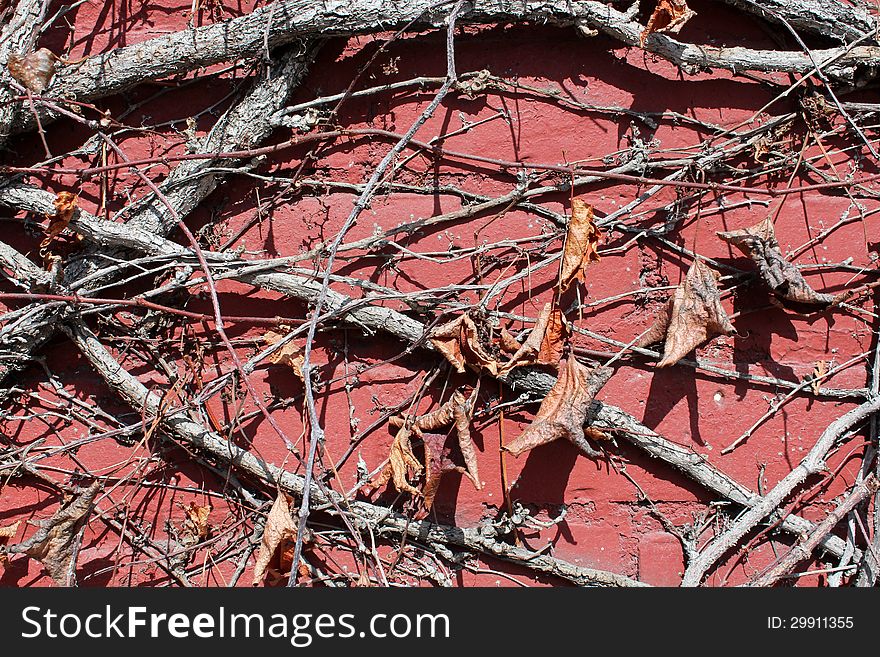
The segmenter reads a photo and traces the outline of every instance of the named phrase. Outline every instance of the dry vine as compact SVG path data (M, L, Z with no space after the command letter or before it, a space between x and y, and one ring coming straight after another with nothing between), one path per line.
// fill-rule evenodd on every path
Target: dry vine
M636 509L682 545L681 585L744 583L763 587L820 576L830 585L875 586L880 568L880 509L877 411L880 407L876 248L878 105L864 101L880 69L880 23L867 5L826 0L725 0L712 9L771 29L777 48L690 42L705 14L681 0L620 2L356 0L328 3L276 0L252 11L77 59L53 46L69 4L17 0L0 33L0 142L5 148L0 197L17 235L1 241L0 333L0 569L9 573L39 561L56 583L169 581L183 586L245 582L341 586L398 585L424 579L448 586L465 572L517 583L539 580L601 586L645 586L637 566L622 572L558 556L558 539L537 550L529 543L562 532L569 508L520 497L507 472L517 457L531 464L568 449L627 482ZM693 113L604 105L516 70L465 69L460 50L493 31L512 44L526 32L516 26L577 37L652 76L748 83L763 90L744 120L708 120ZM698 446L698 430L665 437L624 393L645 371L667 367L678 376L768 394L766 412L742 402L743 430L725 437L717 458ZM467 147L484 126L515 125L509 101L534 103L557 116L618 126L624 149L571 153L550 162L522 156ZM841 323L866 330L871 343L818 361L807 376L738 359L735 344L762 313L786 321ZM776 459L756 437L778 429L789 405L814 403L829 420L794 463ZM795 248L780 232L784 208L804 199L846 201L845 212ZM393 53L410 39L443 55L443 75L400 75ZM204 83L223 90L194 115L154 119L155 104ZM693 486L690 522L646 493L651 472ZM462 474L483 506L480 522L461 527L441 502ZM48 494L59 508L25 524L2 503L11 487ZM269 251L265 235L278 215L299 220L304 245ZM842 262L798 260L844 233L865 242ZM718 458L751 449L762 466L752 485L729 473ZM378 205L434 200L433 211L369 225ZM323 92L323 70L348 56L355 64L340 92ZM221 196L241 187L256 200L234 228ZM412 374L381 400L368 381L404 369ZM632 287L607 263L630 258L644 267ZM114 397L77 388L88 379L69 362L93 372ZM650 136L667 127L683 130L677 146L664 148ZM93 523L116 537L109 550L89 532ZM394 105L403 120L365 120L366 107L378 117ZM675 280L646 264L653 257L676 269ZM374 421L364 428L361 401L372 396ZM524 414L517 436L509 436L512 414ZM762 476L769 461L777 468L770 486ZM196 483L178 487L168 471ZM317 205L325 220L309 223ZM462 127L447 123L457 109Z

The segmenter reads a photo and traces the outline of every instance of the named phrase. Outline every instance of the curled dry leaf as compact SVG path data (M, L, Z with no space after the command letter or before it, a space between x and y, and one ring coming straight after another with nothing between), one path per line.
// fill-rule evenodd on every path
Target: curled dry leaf
M767 218L757 224L746 229L716 233L721 239L733 245L757 264L760 277L773 293L773 301L784 308L797 312L811 312L824 309L838 301L834 295L819 293L811 288L797 267L785 259L778 244L773 223Z
M210 505L206 506L201 506L191 501L184 510L185 514L183 529L181 533L183 542L188 545L193 545L200 542L205 539L208 535L210 528L208 521L212 508Z
M464 373L467 365L478 371L485 370L494 376L498 375L499 364L495 358L489 354L482 345L476 324L469 315L463 314L455 319L432 330L429 337L431 343L453 366L460 373Z
M77 207L78 196L70 192L64 191L58 193L54 201L55 213L49 217L50 222L46 230L46 236L41 243L42 248L48 247L54 239L66 229L72 219Z
M12 77L32 92L37 94L41 93L47 88L56 68L57 56L46 48L42 48L25 56L13 54L9 56L7 67Z
M434 347L443 354L459 373L463 373L467 367L479 372L484 370L494 376L504 376L517 367L538 364L557 366L564 350L565 342L570 333L570 327L559 309L553 303L547 303L539 315L535 325L525 342L521 344L503 327L499 332L496 351L503 354L511 354L509 358L500 360L491 353L492 345L484 345L480 337L489 333L488 327L481 332L474 319L467 315L462 315L432 331L429 338Z
M732 335L735 330L721 304L715 273L697 257L690 268L685 279L661 311L651 329L638 341L638 346L643 347L662 341L664 342L663 356L657 367L666 367L674 364L708 339L717 335Z
M498 342L499 346L504 353L513 354L518 352L522 345L517 340L510 332L507 328L502 327L499 333Z
M279 492L271 508L266 520L254 571L253 584L256 585L263 581L271 565L277 561L276 556L279 556L290 543L295 543L296 539L297 528L292 516L290 504L291 500L284 492Z
M822 384L822 379L828 372L828 362L821 360L816 363L811 376L811 388L814 394L818 395Z
M599 456L586 440L584 425L587 420L592 400L614 372L609 368L597 368L592 370L583 365L572 356L560 368L558 379L541 404L533 422L521 435L505 446L505 450L516 456L534 448L561 438L571 441L584 453L591 456Z
M572 216L569 222L564 249L560 266L559 285L562 291L567 290L574 280L585 281L585 269L591 264L600 260L597 248L602 234L594 222L593 208L580 199L574 199L572 203Z
M643 48L649 35L657 33L677 34L688 20L695 16L696 12L690 9L685 0L659 0L647 24L646 29L640 34L640 44Z
M443 440L438 446L435 438L429 438L432 442L428 444L428 436L433 436L435 431L450 426L454 427L465 466L459 470L469 478L477 490L481 490L475 447L469 429L471 418L471 401L458 389L447 402L434 411L414 418L395 416L389 419L390 425L399 429L391 448L388 465L380 472L372 486L373 490L391 481L396 490L422 497L425 508L430 509L442 473L440 469L441 465L448 471L455 466L449 455L449 450L442 451L447 436L441 436ZM412 451L411 438L414 434L422 439L425 446L425 463L424 468ZM426 474L423 490L419 491L408 482L421 474L424 470Z
M291 341L289 341L269 356L270 363L284 365L290 367L294 373L301 381L304 380L302 369L304 362L304 356L302 350ZM284 334L273 331L268 331L263 336L263 341L270 346L276 344L286 336Z
M535 364L550 365L557 367L563 353L566 341L570 334L570 329L564 317L558 307L548 302L543 308L537 319L536 324L526 340L499 370L499 375L504 375L516 367Z
M421 495L420 491L409 483L410 478L416 478L422 471L422 467L412 450L411 437L413 431L402 422L391 446L388 463L379 473L371 484L371 489L376 490L391 481L395 489L400 492L405 492L415 496Z
M95 482L91 486L70 499L50 518L42 522L40 528L30 539L9 547L8 553L22 553L41 562L52 579L60 586L71 586L74 582L75 559L78 552L79 534L85 525L92 510L94 501L101 489L101 482Z
M471 402L461 390L457 390L448 401L435 411L418 417L412 423L413 429L419 436L423 432L429 432L453 425L457 435L458 442L466 467L466 474L477 490L481 490L475 448L469 429L471 418Z
M475 446L469 430L471 419L471 406L469 402L460 391L456 391L449 403L453 403L453 421L457 436L459 445L465 464L465 473L473 484L476 490L481 490L482 486L479 477Z
M0 548L4 548L13 537L14 539L21 522L20 520L10 525L0 527ZM5 568L8 564L8 557L5 553L5 551L0 551L0 569Z

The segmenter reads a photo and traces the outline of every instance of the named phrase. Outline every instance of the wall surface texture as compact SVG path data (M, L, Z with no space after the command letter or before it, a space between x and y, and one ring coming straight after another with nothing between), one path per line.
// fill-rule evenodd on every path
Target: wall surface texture
M414 136L446 153L408 146L396 157L342 243L351 245L412 221L420 225L336 253L330 290L393 312L384 328L332 316L320 322L311 353L316 411L325 435L315 472L321 487L424 521L485 531L513 510L519 521L488 541L518 549L518 563L458 545L361 530L358 540L327 504L311 513L301 580L359 585L566 586L578 578L537 570L520 557L531 550L582 569L607 571L652 585L678 586L687 567L686 550L701 549L733 525L745 496L770 491L799 464L831 423L866 400L878 324L871 290L840 306L790 310L774 303L752 260L716 235L772 220L780 248L817 292L836 294L877 280L877 181L772 195L764 191L868 178L877 162L814 76L779 100L799 74L680 69L665 58L602 33L537 22L476 26L464 21L455 34L455 66L461 80ZM248 379L278 428L268 422L241 380L211 383L236 367L217 330L209 287L204 282L151 297L154 302L192 315L134 306L77 305L74 317L59 317L25 368L9 373L0 426L5 465L0 474L0 529L21 520L8 544L19 544L96 476L104 485L81 536L74 573L80 586L251 585L262 531L277 491L265 481L201 455L109 385L79 349L65 321L82 324L168 410L189 402L188 416L262 460L303 476L310 444L304 383L284 361L261 360ZM74 192L81 212L122 224L169 174L252 87L266 80L266 57L275 64L319 48L283 108L326 99L276 116L265 140L222 150L245 150L305 136L303 143L214 163L216 188L183 219L203 248L247 260L290 258L275 270L320 285L330 245L383 157L432 102L447 72L446 31L427 27L398 36L391 31L306 41L152 80L46 119L44 128L10 136L2 163L27 169L14 182L51 193ZM516 456L500 450L531 425L539 405L484 371L456 373L436 351L401 337L411 327L441 325L470 310L479 328L525 338L545 304L555 300L575 329L568 346L590 367L613 359L613 375L595 398L628 414L620 426L601 425L586 436L600 456L588 457L563 438ZM53 85L61 84L78 60L186 29L252 14L263 2L218 0L134 2L81 2L56 19L37 42L68 59ZM389 483L371 491L365 480L385 465L397 433L387 416L425 413L447 402L456 389L475 395L470 426L481 489L458 470L443 475L431 510ZM736 333L714 337L677 364L659 369L657 351L623 349L651 327L693 262L696 253L718 274L721 303ZM228 339L243 363L267 346L266 333L301 329L291 344L302 349L314 306L298 296L218 275L215 285ZM829 450L824 468L785 496L778 509L818 523L870 472L871 426L862 421ZM692 1L696 13L674 38L698 45L803 52L786 30L719 1ZM731 586L755 579L793 544L776 515L745 534L707 570L706 586ZM855 581L855 570L833 571L858 559L875 522L870 497L833 529L837 548L856 546L855 557L815 552L781 582L814 587ZM116 300L202 276L198 261L117 250L114 261L130 280L107 285L94 296ZM601 233L596 261L570 289L558 294L559 259L574 198L592 205ZM41 268L46 211L0 192L2 240ZM656 432L685 457L741 485L733 500L641 447ZM15 552L0 573L0 585L53 585L40 559ZM50 244L69 280L94 246L71 227ZM264 578L269 585L286 582L291 541ZM632 178L577 180L576 168L622 171ZM836 86L850 112L876 95ZM465 465L452 426L441 427L452 463ZM59 301L3 297L5 311ZM272 92L244 125L266 124ZM870 114L854 113L868 141L877 144ZM188 239L172 219L167 238L189 249ZM832 48L836 42L804 33L808 48ZM41 293L4 280L0 292ZM196 507L212 508L202 526L191 517ZM372 91L338 102L354 79L353 89ZM655 186L637 176L689 183ZM287 317L281 328L251 320ZM103 111L106 141L94 135ZM119 165L124 158L143 161L135 170ZM410 483L422 491L426 483L410 471ZM647 22L648 6L634 20Z

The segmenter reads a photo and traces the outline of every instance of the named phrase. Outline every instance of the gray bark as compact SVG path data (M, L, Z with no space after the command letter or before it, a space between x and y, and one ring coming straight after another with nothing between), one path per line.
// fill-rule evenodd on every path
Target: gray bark
M274 128L268 119L281 108L304 77L318 47L315 41L300 50L292 50L284 54L265 79L257 83L239 103L224 114L205 139L202 152L207 153L248 149L270 136ZM54 333L54 325L63 312L63 307L34 304L32 310L17 322L0 328L0 383L29 365L32 356ZM124 231L80 212L81 223L95 229L102 227L107 231L103 238L108 246L125 233L112 252L119 254L122 247L129 246L153 253L163 248L167 253L172 243L161 238L175 227L167 208L154 194L149 194L127 212L132 229ZM224 175L216 173L205 174L204 169L218 164L214 159L183 161L158 188L183 218L213 191ZM54 211L52 194L29 194L25 185L7 185L0 188L0 204L50 214ZM74 282L87 273L94 263L84 259L65 272L67 282ZM0 388L0 402L6 395L9 388Z
M400 28L410 24L416 29L442 25L449 7L430 9L435 4L429 0L355 0L315 3L308 0L276 0L276 2L239 18L175 33L97 55L81 63L61 68L47 94L87 101L118 93L145 81L188 72L217 63L256 56L268 45L273 48L307 37L352 35ZM602 2L557 0L477 0L458 18L461 23L489 24L511 22L529 22L545 25L592 27L628 45L637 46L643 26ZM754 50L746 48L722 48L682 43L666 35L656 34L650 37L645 47L679 65L693 69L722 68L734 71L778 71L802 73L812 70L813 64L809 56L799 51ZM860 46L846 52L843 48L813 51L813 55L819 62L838 58L828 72L847 79L853 79L856 67L874 67L880 64L880 47ZM797 23L801 26L816 24L815 31L834 25L834 18L846 12L825 13L825 0L798 0L798 5L809 9L808 15ZM16 130L32 128L32 118L24 114ZM865 21L851 23L857 31ZM779 0L773 6L785 4Z
M750 509L765 499L729 477L694 452L681 447L659 435L619 408L595 400L590 414L597 427L613 432L653 457L661 460L718 496ZM359 326L369 334L381 332L391 335L409 345L422 344L428 349L431 345L424 340L426 329L420 322L392 309L355 301L333 290L329 290L324 304L328 312L339 313L339 320ZM320 284L312 279L277 271L265 271L265 264L233 272L232 277L240 281L268 289L312 303L320 293ZM529 368L516 368L504 380L514 391L528 393L531 398L541 399L549 392L556 378L546 372ZM194 255L185 247L143 231L132 230L126 242L134 248L155 255L167 255L194 259ZM794 515L786 517L780 525L782 529L797 536L813 527L813 523ZM77 225L89 225L90 232L100 234L108 223L80 212ZM845 542L834 536L826 536L822 543L824 549L837 556L844 554ZM42 203L49 204L52 198L50 194L31 189L27 194L20 188L17 193L32 202L42 194ZM217 262L228 256L205 252L208 260ZM113 227L114 232L128 230L128 225ZM4 202L4 195L11 192L0 189L0 203Z
M23 111L23 104L11 102L16 93L8 84L13 80L6 67L10 56L14 54L27 55L33 50L39 28L50 0L19 0L9 21L0 33L0 149L4 146L14 124Z
M846 4L838 0L721 0L725 3L747 12L757 15L773 23L780 24L779 16L796 29L804 32L833 38L844 43L850 42L861 37L864 33L874 33L877 29L877 21L865 8Z
M619 574L577 566L553 557L539 554L498 541L492 527L461 528L414 520L385 508L360 501L350 502L337 493L312 484L309 495L316 506L327 506L325 512L333 514L332 503L351 512L350 522L362 527L367 523L382 532L406 535L423 543L441 543L460 547L527 564L530 569L562 577L582 586L639 587L645 584ZM182 412L162 417L164 426L179 440L195 448L222 464L231 465L273 487L277 486L298 498L302 498L305 483L303 478L259 459L254 455L217 435ZM81 324L73 323L63 329L112 388L134 408L142 412L149 421L159 417L161 404L159 396L151 392L121 366L100 343L94 334Z

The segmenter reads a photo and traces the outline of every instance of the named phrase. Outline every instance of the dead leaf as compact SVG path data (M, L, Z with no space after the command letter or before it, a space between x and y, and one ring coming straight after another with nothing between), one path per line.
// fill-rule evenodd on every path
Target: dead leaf
M58 193L54 201L55 214L49 217L50 222L45 232L46 236L40 246L44 249L50 245L52 241L66 229L72 219L77 207L78 196L70 192L63 191Z
M57 56L46 48L42 48L30 54L25 56L15 54L9 55L7 67L12 77L32 92L40 94L47 88L56 68Z
M453 405L452 409L453 415L453 422L457 436L459 445L465 464L465 474L472 482L476 490L481 490L482 486L479 477L475 446L469 430L471 419L471 411L470 404L461 391L456 391L450 401Z
M773 223L767 218L757 224L746 229L716 233L721 239L733 245L757 264L760 277L773 293L773 302L792 311L806 313L823 309L835 303L837 299L834 295L818 293L810 287L796 266L784 258L777 241Z
M836 107L820 92L813 86L809 86L800 97L801 114L810 128L817 132L823 132L830 131L838 114Z
M573 443L583 452L590 455L596 454L585 438L584 425L587 419L593 398L608 380L613 372L610 368L598 368L591 370L582 364L573 357L569 357L564 365L560 365L559 376L555 384L542 402L532 424L518 437L505 446L505 450L516 456L534 448L564 437Z
M587 426L584 431L585 437L591 440L596 441L610 441L613 439L607 433L597 428L591 426Z
M649 35L657 33L677 34L688 20L695 16L696 12L690 9L685 0L659 0L647 24L646 29L640 34L640 44L643 48Z
M431 343L453 366L460 373L464 373L467 365L477 371L485 370L494 376L498 376L499 362L482 346L476 323L468 314L463 314L455 319L432 330L429 337Z
M822 384L822 379L828 372L828 363L823 360L819 360L816 364L811 377L811 387L814 394L818 395Z
M470 435L469 427L471 418L470 411L471 403L461 390L457 390L447 402L434 411L415 418L412 424L414 432L421 436L422 432L431 432L450 425L454 426L466 468L466 474L477 490L481 489L476 457L473 441Z
M561 291L566 291L574 280L585 281L585 269L591 264L600 260L597 247L602 234L594 222L593 208L580 199L573 199L572 204L572 214L568 227L563 254L560 266L559 283Z
M468 477L477 490L481 490L475 447L470 433L471 411L471 402L461 390L457 390L447 402L432 412L419 416L409 418L398 416L391 417L388 424L399 429L392 445L388 463L371 486L374 490L391 480L396 490L422 497L425 507L429 508L436 490L430 490L439 484L441 462L437 460L440 449L435 442L431 445L425 444L425 465L420 463L412 450L411 437L415 435L423 440L437 430L450 426L454 428L465 465L460 471ZM411 485L410 481L425 471L426 475L425 483L421 491ZM448 467L454 467L447 452Z
M644 347L664 340L663 357L657 366L664 367L674 364L708 339L717 335L732 335L735 330L721 304L715 273L697 257L691 266L683 283L676 289L675 293L660 312L653 326L638 342L638 346Z
M422 493L425 510L430 510L437 493L443 474L450 472L459 472L467 475L466 468L456 465L452 460L450 454L451 450L445 446L447 436L439 434L425 433L421 436L424 443L425 453L425 481Z
M561 312L553 303L547 302L538 317L535 326L525 341L511 357L509 361L499 368L499 375L503 376L516 367L535 364L551 365L557 368L561 359L570 330L569 326Z
M571 334L571 327L559 308L554 306L548 310L546 305L543 313L547 313L546 324L538 352L537 363L558 366L564 352L566 344Z
M389 462L379 473L371 484L371 489L376 490L391 481L395 489L400 492L405 492L415 496L420 496L421 492L409 483L410 478L415 479L422 471L422 467L412 450L411 440L412 430L404 422L399 428L390 449Z
M75 583L74 573L76 556L78 552L79 534L85 525L92 510L94 501L101 489L101 483L96 481L91 486L69 500L50 518L42 522L40 528L30 539L9 547L8 553L22 553L41 562L52 579L60 586L69 586Z
M756 164L765 164L769 159L768 157L771 152L774 140L772 134L765 134L760 137L754 142L753 149L753 159Z
M522 346L510 332L506 328L502 328L499 334L499 347L505 352L511 354L516 353Z
M289 341L279 349L272 353L269 357L270 363L288 366L293 370L295 375L302 381L304 380L302 369L304 362L304 356L302 350L293 343L293 341ZM262 338L265 343L270 346L276 344L286 336L284 334L273 331L267 331Z
M183 542L188 545L194 545L204 540L208 535L210 528L208 521L209 516L212 510L212 506L201 506L191 501L188 506L184 508L185 516L183 528L181 533Z
M521 344L504 328L498 331L497 344L492 344L486 337L492 332L488 326L478 325L471 316L464 314L451 321L436 328L429 335L430 342L461 374L468 368L478 372L486 371L493 376L504 376L517 367L535 364L558 366L570 328L560 310L551 303L547 303L538 317L535 325L525 342ZM495 352L499 354L513 354L507 359L496 357Z
M0 548L4 548L12 538L14 538L21 523L20 520L12 524L0 528ZM9 560L4 551L0 551L0 568L4 568L8 566Z
M257 585L265 579L266 574L279 552L284 550L292 542L296 541L297 527L292 517L290 504L291 500L285 493L279 492L271 508L266 520L254 571L253 584Z

